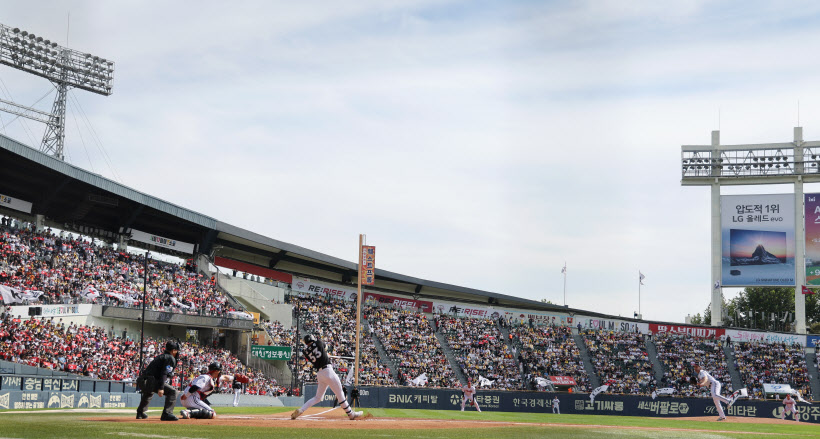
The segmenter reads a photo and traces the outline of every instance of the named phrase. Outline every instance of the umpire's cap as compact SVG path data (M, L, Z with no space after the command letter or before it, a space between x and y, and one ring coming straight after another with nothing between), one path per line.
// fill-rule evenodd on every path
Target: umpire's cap
M309 344L317 342L316 341L316 337L312 334L306 334L303 340L305 344Z
M210 371L214 371L214 370L218 371L222 371L222 367L220 363L216 362L213 362L209 364L208 369Z
M173 341L168 341L165 347L165 351L170 352L174 350L179 350L180 348L178 343Z

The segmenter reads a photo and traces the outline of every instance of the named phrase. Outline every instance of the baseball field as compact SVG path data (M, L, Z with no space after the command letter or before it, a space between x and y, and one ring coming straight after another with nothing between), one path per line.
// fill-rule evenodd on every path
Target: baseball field
M218 418L210 420L181 420L177 422L159 422L159 409L149 410L149 420L135 421L133 409L118 409L28 410L0 411L0 437L5 438L110 438L119 437L173 439L211 438L228 439L268 438L272 437L320 439L341 438L439 438L443 439L470 438L518 439L531 438L592 438L611 437L644 438L762 438L780 437L797 438L820 438L820 425L779 420L731 418L726 422L714 422L714 418L702 419L659 419L655 418L494 412L473 412L385 409L365 409L366 417L355 421L348 420L340 409L312 408L297 420L291 420L289 415L293 408L239 408L218 408Z

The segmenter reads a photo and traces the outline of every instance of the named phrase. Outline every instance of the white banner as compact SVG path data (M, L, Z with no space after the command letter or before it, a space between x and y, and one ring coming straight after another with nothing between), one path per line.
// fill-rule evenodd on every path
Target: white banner
M459 303L443 302L433 301L433 310L435 313L452 315L460 317L487 318L497 319L502 314L492 308L481 306L467 305Z
M0 194L0 206L9 208L31 214L32 203L18 199L2 194Z
M71 316L74 315L90 315L92 310L92 304L78 304L76 305L40 305L37 307L41 308L41 317ZM11 315L24 317L29 315L28 314L30 306L11 306Z
M725 195L720 197L721 209L721 240L722 268L721 285L725 287L730 286L795 286L795 199L793 194L771 194L767 195Z
M522 324L528 324L530 319L532 319L535 325L571 326L572 326L576 323L575 318L570 316L530 310L508 309L503 309L504 316L508 321L511 317L513 321L516 321Z
M789 384L771 384L763 383L764 393L769 394L769 393L786 394L792 394L793 390Z
M5 285L0 285L0 296L5 304L21 303L39 300L40 295L45 294L42 291L28 290L21 291L20 289L9 287Z
M725 332L726 336L729 337L732 342L751 342L755 341L769 344L770 343L781 343L792 344L796 343L802 346L806 346L806 335L774 333L726 329Z
M357 296L357 289L344 287L339 285L324 283L306 278L294 277L291 285L293 291L311 294L329 295L347 300L355 301Z
M581 324L583 329L601 330L621 332L638 332L644 334L650 333L649 326L647 323L633 322L618 320L577 317L577 322Z
M163 237L132 229L130 233L131 237L130 239L141 242L154 245L163 248L179 251L184 253L193 254L195 249L194 244L178 241Z

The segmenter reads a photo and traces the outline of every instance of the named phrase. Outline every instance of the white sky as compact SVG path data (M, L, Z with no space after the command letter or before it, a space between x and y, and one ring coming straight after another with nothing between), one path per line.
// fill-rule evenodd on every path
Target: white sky
M590 1L544 2L522 1L189 2L0 0L0 22L64 44L70 11L69 47L116 61L113 96L105 97L75 90L70 101L79 101L113 165L109 165L78 111L68 112L66 149L69 162L165 200L273 238L353 261L359 232L377 247L377 267L408 275L532 299L563 303L561 266L568 264L567 303L574 307L629 317L638 307L638 270L646 275L641 307L645 318L682 322L685 315L702 312L710 301L709 242L709 188L680 186L680 144L709 144L711 131L720 127L722 144L791 141L800 101L800 120L806 140L820 139L820 57L820 5L815 2ZM0 65L0 95L30 106L52 88L47 81ZM2 132L27 144L38 146L44 127L0 113ZM790 187L725 188L724 193L789 192ZM53 93L35 106L50 112Z

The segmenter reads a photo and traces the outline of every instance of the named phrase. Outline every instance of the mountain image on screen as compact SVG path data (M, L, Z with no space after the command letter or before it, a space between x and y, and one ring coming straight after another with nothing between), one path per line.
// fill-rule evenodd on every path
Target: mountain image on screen
M779 264L786 263L786 236L785 232L776 232L732 229L730 232L730 244L731 266L748 265L758 265Z

